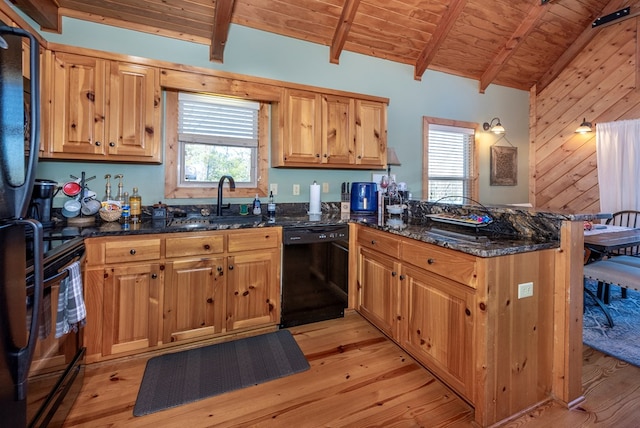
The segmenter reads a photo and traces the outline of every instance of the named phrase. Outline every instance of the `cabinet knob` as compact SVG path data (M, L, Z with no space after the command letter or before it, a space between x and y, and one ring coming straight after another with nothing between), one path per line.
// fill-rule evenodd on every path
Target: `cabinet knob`
M359 159L362 159L362 156L360 155L359 154L357 158Z
M229 265L229 268L227 269L232 270L234 269L233 265Z
M318 158L320 157L320 154L318 154L314 155Z
M372 245L375 245L376 243L375 239L374 241L373 239L371 242Z
M151 275L152 280L153 279L157 279L157 273L156 275L155 273Z
M210 250L210 248L211 248L209 244L205 244L204 247L205 250Z
M100 141L96 141L95 144L97 146L101 146L101 142Z
M328 158L328 155L326 154L324 154L324 158Z
M393 271L391 273L392 277L393 277L397 276L397 272Z
M131 249L130 252L131 255L135 255L136 254L136 250L135 249Z
M431 258L430 257L427 261L428 265L429 263L430 265L435 263L435 260Z
M115 147L116 144L114 142L110 142L109 145L111 147Z
M405 275L400 275L399 279L400 277L400 280L404 280L405 279Z
M218 266L217 269L218 272L222 272L223 269L222 266Z

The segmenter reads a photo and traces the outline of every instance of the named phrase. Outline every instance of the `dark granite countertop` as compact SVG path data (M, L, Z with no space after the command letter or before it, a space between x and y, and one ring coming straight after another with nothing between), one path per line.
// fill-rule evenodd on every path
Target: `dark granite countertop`
M170 220L153 220L148 218L138 223L132 223L127 227L117 222L101 222L98 218L95 224L83 227L63 226L48 231L49 236L81 236L86 238L106 236L131 236L162 233L198 233L203 231L243 229L250 228L281 226L287 228L342 224L354 222L393 234L417 240L480 257L493 257L560 247L558 236L545 234L526 237L509 230L505 232L504 227L480 229L474 228L458 228L416 218L409 220L406 214L402 224L385 222L379 223L377 216L342 215L337 210L328 210L319 216L310 216L303 212L292 212L277 216L275 223L268 223L263 216L247 216L241 219L233 217L227 222L201 222L194 224L176 224Z

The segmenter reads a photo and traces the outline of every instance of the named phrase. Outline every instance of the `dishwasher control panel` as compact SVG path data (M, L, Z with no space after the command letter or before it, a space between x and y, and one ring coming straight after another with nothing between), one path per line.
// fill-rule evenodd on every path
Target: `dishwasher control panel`
M301 227L285 228L283 232L283 243L286 245L291 245L318 242L333 241L347 241L349 236L348 225L344 225L342 226L321 226Z

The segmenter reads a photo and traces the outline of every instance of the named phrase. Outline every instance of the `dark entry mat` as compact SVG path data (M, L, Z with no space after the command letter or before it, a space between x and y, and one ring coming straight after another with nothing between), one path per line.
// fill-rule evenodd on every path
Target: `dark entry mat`
M155 357L148 361L133 412L134 416L141 416L227 392L257 384L307 370L310 366L289 330L280 330L276 332Z

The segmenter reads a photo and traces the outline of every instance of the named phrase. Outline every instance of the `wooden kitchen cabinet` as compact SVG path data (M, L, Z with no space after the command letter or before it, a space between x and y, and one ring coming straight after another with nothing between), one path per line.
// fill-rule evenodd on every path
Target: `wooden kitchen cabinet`
M48 135L43 135L43 157L59 159L121 161L155 163L161 163L161 148L160 133L161 116L159 71L156 67L104 59L99 57L66 52L54 52L47 56L49 64L43 69L52 76L45 80L44 97L49 100L50 105L43 113L53 124L45 129Z
M553 387L554 307L555 256L557 250L552 249L490 257L478 257L359 224L357 232L359 312L435 375L471 404L475 411L475 420L479 426L490 426L548 400ZM524 283L533 283L535 291L531 297L518 297L518 286ZM391 272L396 272L397 281L390 280ZM393 319L394 307L398 309Z
M226 260L223 254L225 249L225 233L212 234L182 234L165 238L165 256L167 260L166 266L163 320L163 343L177 342L202 337L209 337L224 332L225 290L225 280Z
M222 256L210 259L177 261L168 262L166 271L165 282L163 329L163 341L167 343L200 337L209 337L223 332L224 322L224 277L225 261Z
M398 340L400 309L399 263L392 258L365 248L360 248L358 260L359 270L358 279L359 301L359 312L390 337Z
M373 168L386 166L387 162L386 149L387 151L387 115L386 104L378 102L363 100L355 100L355 127L356 131L355 140L355 165L362 167L369 167Z
M473 383L473 330L474 290L466 286L437 275L403 264L401 281L402 333L401 345L416 358L466 398L471 400Z
M322 95L321 99L322 103L322 125L321 129L322 137L322 160L327 166L340 165L349 165L354 163L355 157L355 124L353 119L354 115L354 100L346 97L327 95Z
M109 268L105 269L105 280L103 284L103 308L102 355L105 356L141 350L146 350L157 345L160 333L159 328L161 317L161 303L162 277L159 263L144 264Z
M227 327L228 331L263 325L278 324L280 320L280 248L281 238L280 229L269 228L256 230L248 229L231 234L228 238L227 283Z
M114 355L124 355L144 351L157 345L160 339L160 332L163 273L164 266L160 263L162 239L156 235L146 237L89 238L85 240L84 278L85 300L87 311L87 323L83 330L88 362L92 362Z
M284 164L300 164L307 165L320 164L322 160L321 119L321 100L320 95L312 92L293 90L285 90L284 101L284 140L281 146L281 156Z
M386 104L381 101L362 100L351 97L293 89L285 89L282 104L274 110L283 116L279 118L283 128L281 133L272 138L272 165L278 167L308 167L380 169L386 167Z
M280 278L282 230L279 226L265 228L91 238L85 239L86 251L84 266L85 299L87 308L87 325L83 330L88 362L99 361L117 356L131 355L159 348L211 339L233 333L275 329L280 320Z

